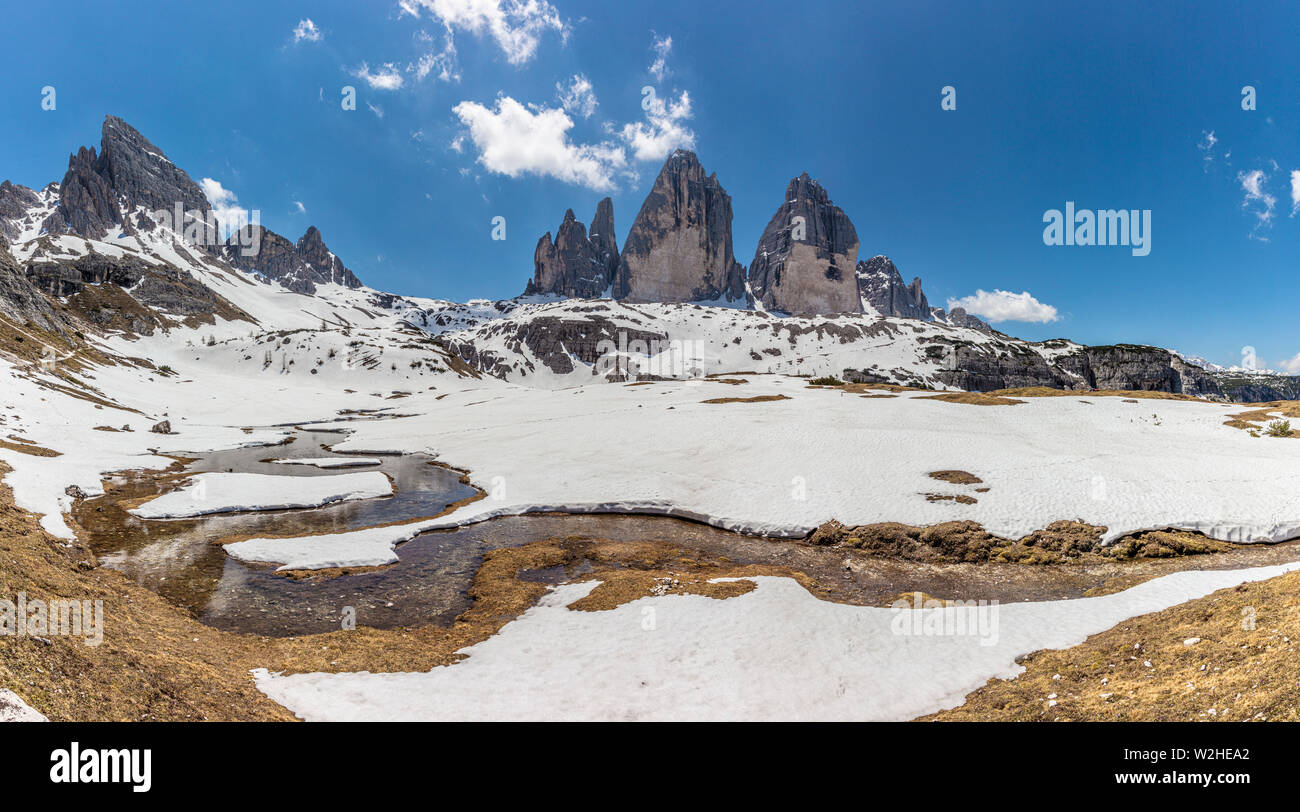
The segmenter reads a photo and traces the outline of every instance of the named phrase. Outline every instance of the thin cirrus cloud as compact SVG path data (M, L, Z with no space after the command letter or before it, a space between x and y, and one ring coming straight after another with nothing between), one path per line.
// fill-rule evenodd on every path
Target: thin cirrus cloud
M555 85L558 99L566 112L584 118L588 118L593 115L598 104L592 84L584 74L575 74L566 85L557 81Z
M615 188L615 177L626 170L627 160L625 151L614 143L580 144L571 142L568 135L575 123L562 108L526 107L509 96L499 96L492 108L470 101L463 101L453 108L478 152L477 162L490 171L513 178L525 175L550 177L597 191L608 191ZM462 142L459 138L452 147L459 151Z
M1056 322L1059 318L1057 308L1039 301L1027 291L1018 294L1002 290L986 291L979 288L975 294L958 299L947 299L948 310L959 307L990 322L1004 322L1008 321L1042 323Z
M1268 243L1268 239L1259 233L1271 227L1276 203L1276 198L1266 190L1268 175L1262 170L1256 169L1248 172L1239 172L1237 178L1245 194L1242 204L1243 208L1249 209L1256 217L1256 224L1248 237Z
M1293 218L1299 209L1300 211L1300 170L1292 170L1290 174L1290 190L1292 205L1291 215Z
M570 26L560 16L556 8L544 0L399 0L400 14L420 18L424 12L444 25L447 31L460 30L491 38L500 49L509 63L517 65L526 63L536 55L542 36L552 31L560 37L562 43L567 41Z
M672 36L659 37L655 35L651 50L655 53L655 58L648 70L657 82L661 82L669 73L667 65L667 59L672 49Z
M323 38L323 34L316 25L310 18L304 18L297 23L292 32L295 43L304 41L309 42L320 42Z

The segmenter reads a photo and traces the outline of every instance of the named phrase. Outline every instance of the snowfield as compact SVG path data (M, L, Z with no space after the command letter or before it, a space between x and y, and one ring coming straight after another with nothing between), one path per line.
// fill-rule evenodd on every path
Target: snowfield
M381 471L312 477L277 476L261 474L216 472L196 474L181 489L163 494L128 511L135 516L147 519L183 518L227 512L316 507L337 502L393 495L392 482Z
M959 626L955 616L971 609L901 609L852 606L818 600L791 578L754 577L754 591L724 600L692 595L648 596L607 611L574 611L565 607L595 589L596 581L561 585L493 637L462 650L467 659L423 673L309 673L285 676L255 669L257 687L307 721L556 720L767 720L902 721L955 706L991 678L1011 678L1023 671L1014 658L1037 650L1068 648L1127 619L1167 608L1243 582L1267 579L1300 568L1299 563L1232 571L1187 571L1168 575L1116 594L1096 598L989 606L980 621Z

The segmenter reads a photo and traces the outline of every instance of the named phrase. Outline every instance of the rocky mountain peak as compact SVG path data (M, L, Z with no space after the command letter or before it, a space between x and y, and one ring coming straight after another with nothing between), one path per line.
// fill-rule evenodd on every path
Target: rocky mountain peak
M604 296L610 285L617 262L617 248L613 232L612 202L607 197L600 202L592 222L592 233L579 221L571 208L567 209L553 241L549 232L538 241L534 257L535 269L525 294L545 293L582 298L594 298Z
M732 218L731 200L713 173L707 176L694 151L677 150L668 157L638 213L625 242L615 279L614 296L637 302L737 301L745 298L744 268L734 259L731 228Z
M166 158L162 151L122 119L109 115L102 124L100 149L82 147L70 157L68 169L60 186L59 205L42 226L52 233L71 233L90 238L102 238L108 232L124 224L124 218L139 206L148 211L172 211L179 202L185 212L197 212L204 217L212 208L199 186L181 169Z
M221 256L232 266L261 274L295 292L310 294L316 292L316 285L333 283L352 288L361 287L361 281L327 247L319 230L312 225L295 244L282 236L259 225L249 224L231 234L222 247Z
M905 285L901 275L892 261L887 256L879 255L858 263L856 270L857 283L864 311L877 313L881 316L911 318L980 330L987 333L996 333L991 327L977 317L966 312L963 308L955 307L950 313L941 308L931 307L923 291L921 277L914 277L910 284Z
M859 241L855 228L845 213L832 203L827 191L805 172L789 182L784 199L761 236L749 272L749 282L755 298L770 310L797 313L820 314L861 312L857 282L852 272L857 260Z

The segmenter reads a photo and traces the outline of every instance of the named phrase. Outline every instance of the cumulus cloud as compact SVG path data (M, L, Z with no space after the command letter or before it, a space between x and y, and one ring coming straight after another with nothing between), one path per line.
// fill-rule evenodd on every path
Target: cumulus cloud
M588 118L594 113L598 103L591 83L584 74L575 74L566 86L558 82L556 84L557 97L565 111L583 118Z
M500 95L492 108L470 101L463 101L452 109L468 131L468 136L478 151L477 161L488 170L514 178L526 174L550 177L597 191L613 190L615 175L624 170L627 162L624 150L613 143L576 144L569 141L568 132L575 124L562 108L527 107L510 97Z
M693 115L690 95L684 90L675 101L666 102L655 94L652 87L642 91L646 95L643 101L646 117L645 121L626 124L619 133L638 161L660 161L675 149L693 149L695 145L695 133L683 123Z
M323 34L316 25L310 18L306 18L299 21L293 30L293 38L295 42L318 42L322 40Z
M498 46L511 64L524 64L535 56L542 35L549 31L557 32L563 41L567 40L568 24L560 17L556 8L544 0L400 0L399 5L400 12L419 18L422 12L428 12L432 18L439 20L449 31L459 29L481 36L489 36Z
M200 181L199 185L212 207L223 235L226 236L249 222L249 213L247 209L239 206L237 196L233 191L226 189L219 181L204 176Z
M400 89L404 83L402 75L393 63L386 63L373 72L366 62L362 62L361 66L353 72L354 76L364 81L373 89L390 91Z
M1300 375L1300 354L1297 355L1288 360L1281 362L1279 366L1281 370L1293 375Z
M305 205L300 201L293 201L295 209L295 212L300 214L306 212Z
M1023 322L1048 323L1057 321L1059 317L1057 309L1050 305L1040 302L1027 291L1017 294L1001 290L990 292L978 289L975 294L958 299L948 299L947 304L950 311L956 307L961 307L969 313L979 316L990 322L1018 321Z
M1294 216L1300 208L1300 170L1292 170L1290 174L1290 183L1292 207L1291 217Z
M672 37L668 36L661 38L655 35L651 48L656 57L648 69L657 82L662 82L669 72L667 66L667 58L672 49Z
M1249 237L1267 242L1267 238L1260 235L1260 231L1271 226L1276 202L1276 198L1264 189L1269 176L1261 170L1257 169L1249 172L1239 172L1237 178L1245 194L1242 205L1253 212L1256 218L1256 224Z

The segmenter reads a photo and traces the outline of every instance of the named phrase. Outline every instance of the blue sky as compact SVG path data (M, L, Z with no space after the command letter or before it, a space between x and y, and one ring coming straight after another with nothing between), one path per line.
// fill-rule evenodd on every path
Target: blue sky
M733 198L736 257L746 265L790 178L807 170L856 223L863 257L887 253L906 277L921 276L932 305L995 290L1023 293L1056 310L1055 322L1002 321L999 328L1030 339L1064 336L1089 343L1149 342L1233 364L1250 345L1267 366L1300 365L1300 334L1293 303L1300 244L1300 215L1293 216L1291 172L1300 169L1300 12L1293 3L1254 2L1241 9L1175 2L726 3L451 0L188 4L126 1L69 12L52 3L7 9L6 81L0 87L0 176L34 187L62 178L69 152L97 142L102 117L113 112L137 127L197 180L212 178L273 229L295 239L311 224L368 285L400 293L458 299L515 296L525 286L538 236L557 227L566 207L588 222L601 196L612 195L620 245L668 149L691 145ZM1138 258L1125 246L1045 246L1042 215L1070 201L1081 209L1150 209L1151 253ZM941 87L956 87L957 110L941 110ZM356 88L357 110L341 109L341 88ZM493 217L505 217L506 240L491 240ZM44 86L57 90L55 110L40 109ZM1241 109L1245 85L1256 88L1256 110ZM1045 307L1021 307L1009 315L1045 318ZM662 105L642 108L646 85Z

